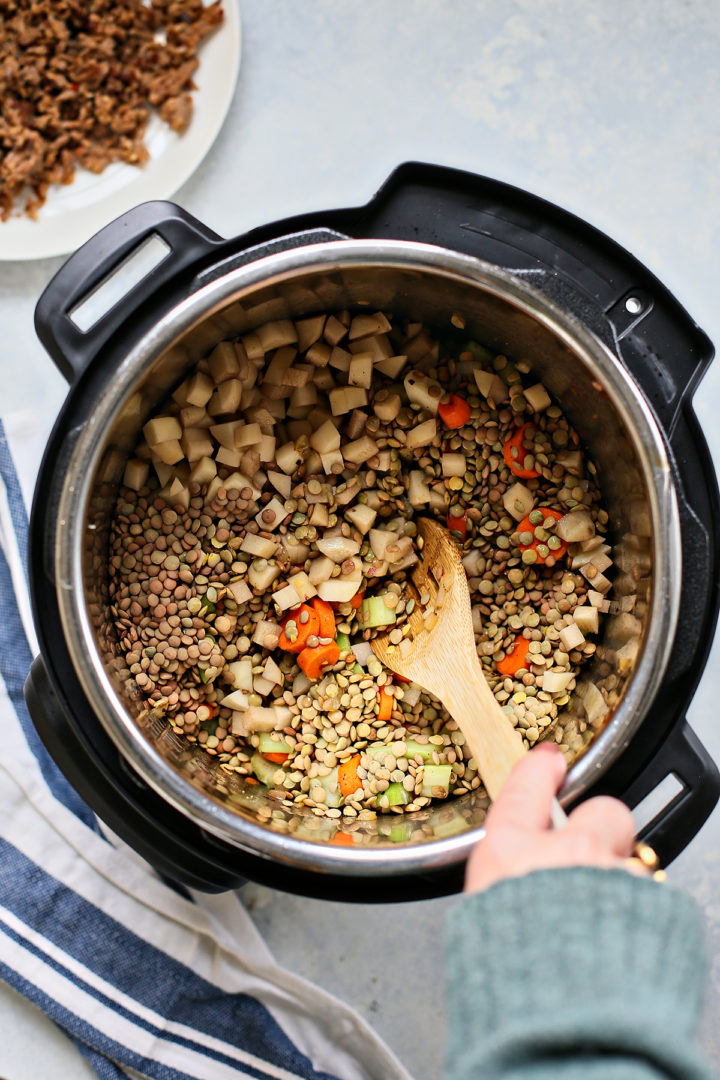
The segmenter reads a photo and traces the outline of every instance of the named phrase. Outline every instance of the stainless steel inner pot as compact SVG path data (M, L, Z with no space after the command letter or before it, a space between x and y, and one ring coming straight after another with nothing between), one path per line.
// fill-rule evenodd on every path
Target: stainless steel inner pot
M442 329L455 311L463 315L469 335L516 360L525 359L558 400L596 464L610 519L616 575L612 594L617 610L604 619L598 649L559 722L575 758L561 797L567 802L586 791L619 755L641 723L662 679L673 639L680 594L680 530L672 475L664 439L644 399L616 356L580 323L506 270L442 248L416 243L372 240L327 242L274 254L232 270L200 287L164 317L131 349L98 398L93 415L78 435L61 495L56 548L56 582L65 638L82 687L100 722L132 768L169 803L211 834L255 855L305 869L351 875L421 872L463 861L481 833L487 802L475 793L412 815L341 824L355 832L353 847L329 844L339 824L269 799L167 730L160 719L146 714L113 635L107 597L107 532L124 464L147 417L193 365L219 341L248 332L269 319L302 317L322 311L369 306Z

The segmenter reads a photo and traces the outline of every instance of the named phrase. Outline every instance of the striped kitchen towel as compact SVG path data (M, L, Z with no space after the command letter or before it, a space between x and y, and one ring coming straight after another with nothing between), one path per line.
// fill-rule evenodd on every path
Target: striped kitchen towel
M150 867L105 829L62 776L34 732L21 690L36 645L27 593L27 509L48 428L37 415L27 414L0 421L0 719L3 728L0 780L0 978L40 1007L75 1041L102 1080L138 1075L165 1080L301 1080L410 1080L409 1074L375 1033L353 1009L277 964L236 895L180 894L162 882Z

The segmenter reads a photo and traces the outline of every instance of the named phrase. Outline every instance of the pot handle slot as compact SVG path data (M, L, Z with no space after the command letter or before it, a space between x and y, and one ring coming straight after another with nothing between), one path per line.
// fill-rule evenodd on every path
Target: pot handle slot
M105 226L68 259L47 285L36 307L35 326L39 338L65 378L71 383L80 376L89 362L123 324L144 302L190 266L197 266L198 261L212 257L223 242L222 238L177 205L166 201L151 201L134 208Z
M639 837L651 845L658 855L662 866L667 866L691 841L708 818L720 797L720 774L716 765L687 721L683 720L671 732L643 771L622 794L623 799L639 816Z

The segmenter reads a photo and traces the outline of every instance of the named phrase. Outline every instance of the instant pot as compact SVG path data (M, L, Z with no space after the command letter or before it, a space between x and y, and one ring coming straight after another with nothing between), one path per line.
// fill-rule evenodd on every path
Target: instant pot
M712 642L718 607L718 489L707 446L692 410L692 396L712 356L712 344L662 284L621 247L576 217L523 191L473 174L409 163L399 168L367 206L295 217L226 241L171 202L145 203L105 227L68 260L44 291L36 310L36 332L71 387L49 441L37 484L30 528L30 585L40 652L27 678L25 695L35 727L61 770L96 813L165 877L209 892L231 888L250 878L281 888L327 898L388 901L436 895L461 888L465 860L481 833L487 801L473 793L415 814L353 823L350 841L334 843L339 824L287 807L218 767L208 755L171 733L161 719L147 714L115 640L107 591L107 527L123 470L144 421L193 364L219 341L243 334L269 320L365 306L423 322L443 336L459 313L469 334L491 348L528 361L560 403L596 463L610 521L616 577L598 648L561 720L582 744L560 797L566 808L590 795L609 792L634 807L673 778L673 796L655 807L643 834L666 865L690 841L710 813L720 793L718 770L684 719ZM128 271L151 252L153 265L135 284L115 274ZM88 315L87 297L104 310Z

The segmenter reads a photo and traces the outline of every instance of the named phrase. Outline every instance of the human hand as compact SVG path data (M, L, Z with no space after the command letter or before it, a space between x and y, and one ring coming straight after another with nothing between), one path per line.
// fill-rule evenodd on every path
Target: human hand
M482 891L503 878L519 876L535 870L577 866L620 868L643 874L648 872L641 867L626 861L631 854L635 837L635 826L629 809L617 799L601 796L590 799L579 806L570 814L565 828L553 830L551 826L551 804L565 777L566 769L563 755L552 743L544 743L532 750L514 769L488 813L484 838L477 844L468 861L465 884L465 892Z

